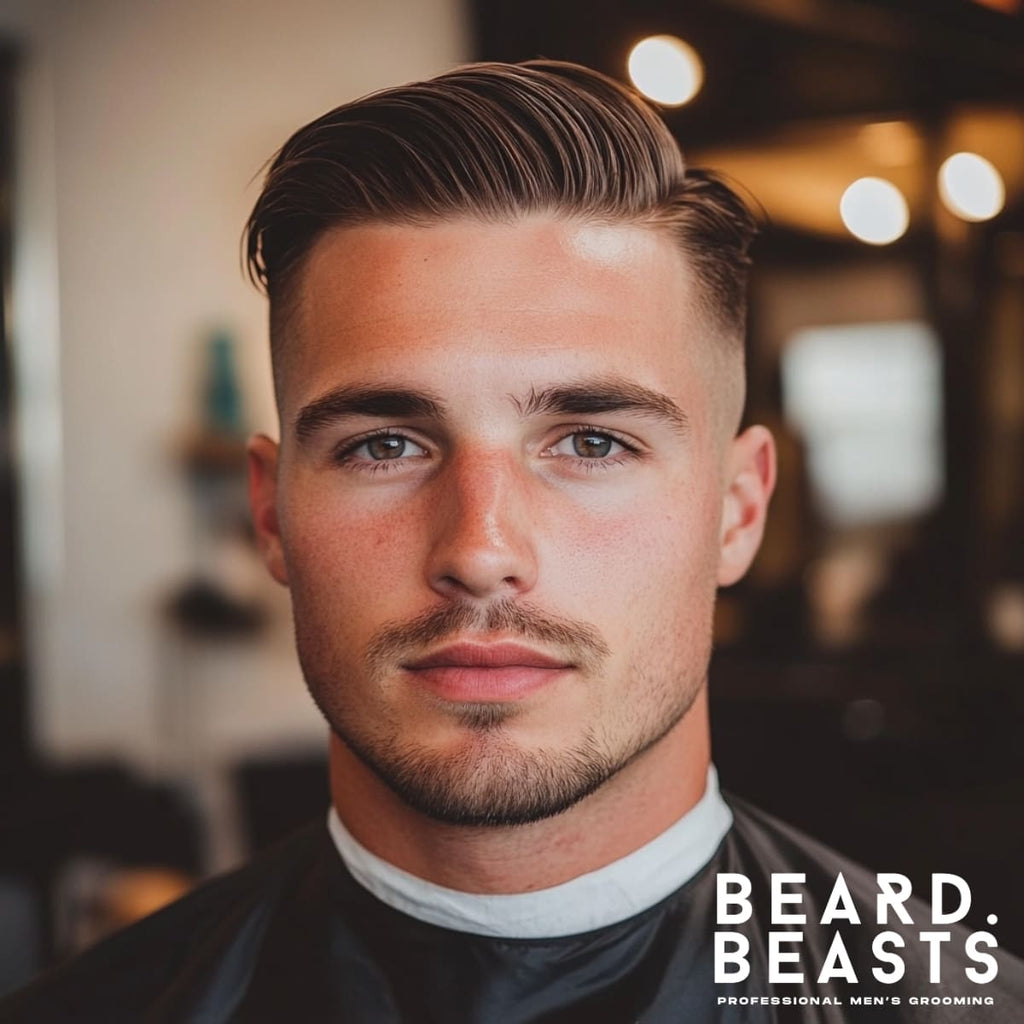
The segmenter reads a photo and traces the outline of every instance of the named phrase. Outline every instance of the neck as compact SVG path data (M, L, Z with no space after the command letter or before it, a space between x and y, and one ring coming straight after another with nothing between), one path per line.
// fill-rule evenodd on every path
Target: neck
M554 886L612 863L653 840L691 809L704 793L710 750L706 692L704 688L686 715L671 731L592 794L562 814L527 825L503 827L465 827L438 822L409 807L333 734L330 747L331 798L339 817L353 837L370 852L406 872L447 888L477 893L520 893Z

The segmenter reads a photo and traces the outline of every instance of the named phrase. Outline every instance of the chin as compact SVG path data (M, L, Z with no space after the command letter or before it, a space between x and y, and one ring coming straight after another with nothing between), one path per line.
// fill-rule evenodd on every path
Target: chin
M601 749L589 735L568 750L528 748L515 741L503 727L517 712L502 705L475 704L459 709L463 724L462 742L450 743L443 752L432 746L392 742L365 742L335 728L334 732L345 746L410 808L434 820L451 825L499 827L528 824L561 814L595 791L619 770L621 763Z

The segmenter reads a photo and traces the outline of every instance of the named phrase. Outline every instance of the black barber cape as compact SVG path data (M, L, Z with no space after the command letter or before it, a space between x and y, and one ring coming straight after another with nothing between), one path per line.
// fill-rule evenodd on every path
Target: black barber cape
M424 923L384 904L351 878L323 823L308 827L233 874L206 884L172 906L136 924L0 1002L0 1023L80 1022L111 1024L216 1024L231 1022L375 1024L766 1024L770 1022L948 1022L1008 1024L1024 1021L1024 963L1000 953L996 979L981 985L964 976L966 931L958 925L933 926L926 904L907 903L915 924L889 924L904 940L905 975L896 985L873 981L875 922L876 877L750 806L729 797L734 823L708 865L667 899L627 920L580 935L548 939L503 939L473 935ZM799 949L803 982L768 984L769 880L772 872L803 872L807 924L787 927L804 935ZM751 973L743 983L714 982L717 873L741 873L752 881L753 919L732 928L749 936ZM837 981L818 986L817 978L836 931L842 931L859 984ZM819 919L841 871L865 923L820 925ZM941 929L952 934L942 946L941 983L929 982L929 947L919 941L919 932Z

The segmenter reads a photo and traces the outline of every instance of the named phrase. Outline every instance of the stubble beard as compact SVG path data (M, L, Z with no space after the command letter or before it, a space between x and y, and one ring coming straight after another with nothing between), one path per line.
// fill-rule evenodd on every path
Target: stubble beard
M622 715L633 720L617 739L590 728L568 749L525 749L513 739L511 726L522 711L516 703L437 701L440 710L469 734L456 752L444 754L406 740L392 723L366 723L343 699L345 684L333 671L320 675L322 645L316 636L303 633L296 618L296 637L300 660L311 695L336 736L407 805L437 822L461 826L507 827L530 824L565 812L601 787L670 732L689 711L705 679L640 681L658 697L642 718L623 708ZM457 605L435 610L409 623L384 626L367 648L371 679L379 681L396 666L396 654L470 628L485 632L503 632L571 647L583 671L596 674L610 650L593 628L555 617L507 600L482 611Z

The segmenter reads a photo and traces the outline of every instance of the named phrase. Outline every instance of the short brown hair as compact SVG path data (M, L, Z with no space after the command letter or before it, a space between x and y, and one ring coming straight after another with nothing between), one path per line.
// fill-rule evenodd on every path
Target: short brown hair
M466 65L432 79L380 91L334 109L295 132L275 156L245 230L244 242L250 277L267 291L271 309L271 340L276 364L296 278L316 241L331 227L372 222L426 224L461 215L494 221L544 210L603 221L647 223L669 230L693 267L699 281L700 301L712 323L734 338L743 339L748 248L755 232L755 222L742 200L713 173L687 169L679 146L664 122L638 97L612 78L575 64L541 60L515 64L481 63Z

